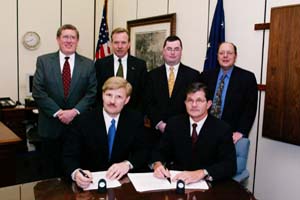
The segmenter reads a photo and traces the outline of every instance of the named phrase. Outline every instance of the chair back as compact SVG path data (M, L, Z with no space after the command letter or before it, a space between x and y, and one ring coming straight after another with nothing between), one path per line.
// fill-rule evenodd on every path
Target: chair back
M237 161L237 172L233 179L241 183L248 179L249 175L249 171L247 169L247 162L249 150L250 144L250 140L247 138L241 138L235 145Z

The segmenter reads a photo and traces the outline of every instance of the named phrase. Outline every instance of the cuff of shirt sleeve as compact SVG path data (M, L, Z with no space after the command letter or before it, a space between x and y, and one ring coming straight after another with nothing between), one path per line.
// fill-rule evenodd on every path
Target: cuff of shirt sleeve
M204 171L204 175L205 175L204 179L209 181L213 181L213 177L209 175L208 171L206 169L202 170Z
M80 168L79 168L77 169L76 169L72 172L71 177L73 181L76 181L75 175L76 173Z
M129 165L129 168L130 170L133 169L133 165L129 162L131 161L126 160L123 162Z
M159 121L155 127L156 130L159 130L159 126L162 122L163 124L163 121Z

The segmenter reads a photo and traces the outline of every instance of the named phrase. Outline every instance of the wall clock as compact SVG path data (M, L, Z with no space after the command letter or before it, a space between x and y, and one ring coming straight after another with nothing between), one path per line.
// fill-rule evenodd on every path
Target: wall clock
M38 48L40 43L40 37L38 33L37 32L29 31L25 33L22 39L22 42L25 48L30 50L34 50Z

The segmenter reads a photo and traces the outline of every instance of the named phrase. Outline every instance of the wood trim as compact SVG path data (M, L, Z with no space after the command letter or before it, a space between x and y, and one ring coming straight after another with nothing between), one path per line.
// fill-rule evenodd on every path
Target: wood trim
M257 86L259 91L266 91L266 85L264 84L258 84Z
M270 28L270 23L258 23L260 24L255 24L254 29L255 30L269 30Z

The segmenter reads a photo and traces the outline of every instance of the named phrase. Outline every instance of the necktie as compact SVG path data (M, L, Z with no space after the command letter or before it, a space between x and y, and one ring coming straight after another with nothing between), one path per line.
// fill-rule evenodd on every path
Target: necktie
M118 69L116 75L116 76L123 77L123 68L121 60L121 58L118 59L119 65Z
M217 89L217 91L213 101L213 103L210 113L217 118L221 119L221 114L222 98L222 93L224 86L224 80L226 76L227 75L222 75L221 80Z
M116 130L115 123L115 119L112 119L111 122L111 124L108 131L108 139L109 155L109 159L111 158L111 154L114 141Z
M69 57L65 57L65 61L63 66L62 77L64 92L64 98L66 99L68 97L69 91L71 80L71 73L70 66L68 61Z
M171 97L174 86L175 79L174 68L173 66L170 66L169 70L170 70L169 74L168 85L169 93L169 97Z
M194 146L197 141L198 137L196 129L197 125L198 124L194 123L192 125L192 144L193 148Z

